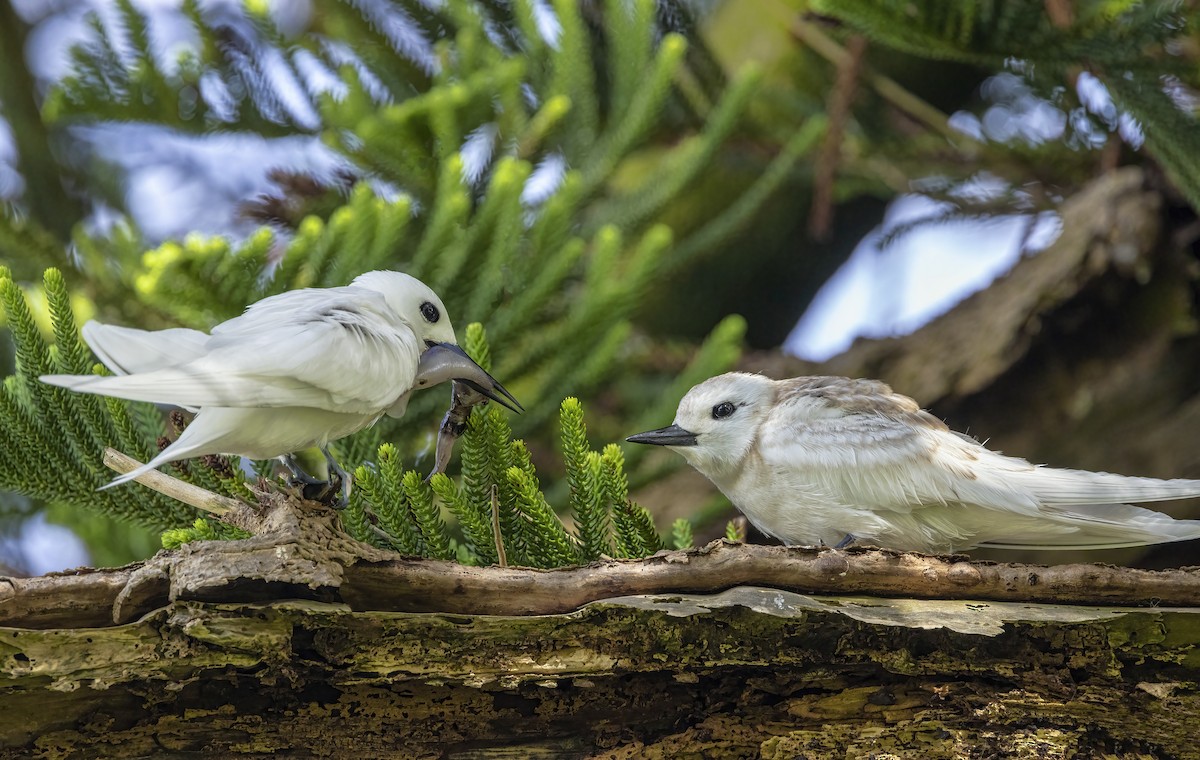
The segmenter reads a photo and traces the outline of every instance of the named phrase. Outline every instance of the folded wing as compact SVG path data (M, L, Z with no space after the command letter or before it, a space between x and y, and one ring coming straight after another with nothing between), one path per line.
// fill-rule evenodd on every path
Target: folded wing
M201 356L206 352L205 345L210 335L199 331L183 328L174 328L155 331L150 331L89 321L82 327L82 334L85 341L105 366L117 375L125 375L152 371L168 367L178 366Z
M186 407L278 407L303 406L349 413L378 414L412 386L421 353L415 333L386 306L380 294L362 288L294 291L258 302L240 317L220 325L200 346L192 330L174 335L182 339L178 350L166 348L166 340L148 339L143 331L127 332L100 330L103 353L118 367L133 374L114 377L48 375L43 381L80 391ZM124 336L134 339L135 349L116 348ZM188 352L195 355L179 363L172 363Z

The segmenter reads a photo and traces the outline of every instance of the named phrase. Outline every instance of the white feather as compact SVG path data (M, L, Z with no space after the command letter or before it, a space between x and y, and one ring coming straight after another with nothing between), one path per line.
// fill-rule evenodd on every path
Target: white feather
M991 451L972 439L953 432L906 397L876 381L813 377L776 381L757 375L731 372L695 386L681 401L674 424L695 435L696 445L675 447L691 464L715 483L757 528L788 543L838 543L847 535L896 549L952 552L983 544L1013 548L1088 548L1119 547L1200 538L1200 520L1175 520L1164 514L1120 503L1157 501L1200 496L1200 480L1160 480L1044 467ZM732 403L734 413L717 418L715 407Z
M130 480L169 461L214 453L270 458L313 446L321 446L373 424L385 411L399 417L414 386L421 353L429 343L455 343L454 332L441 300L423 283L401 272L367 272L347 287L297 290L266 298L248 307L242 315L214 327L210 334L179 328L152 332L91 322L84 326L83 337L115 377L46 375L42 381L79 391L198 409L196 417L175 442L144 466L115 480L112 485ZM436 320L425 317L430 303L436 308Z
M149 331L88 321L82 328L83 338L104 365L117 375L124 375L149 371L179 365L203 355L208 335L200 331L183 328L174 328L155 331Z

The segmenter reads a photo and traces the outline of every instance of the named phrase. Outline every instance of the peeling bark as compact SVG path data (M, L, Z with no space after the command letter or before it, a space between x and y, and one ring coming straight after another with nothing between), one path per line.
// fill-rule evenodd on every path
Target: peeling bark
M104 626L132 620L173 601L260 602L285 596L344 603L354 610L505 615L542 615L569 612L593 601L634 594L711 593L746 584L803 593L852 594L918 599L957 599L1058 604L1200 606L1200 568L1151 571L1092 564L1048 566L1011 563L971 562L963 555L941 557L868 548L834 550L826 548L740 545L719 541L699 549L661 553L645 560L606 560L582 567L547 570L511 567L469 567L452 562L398 557L363 546L365 557L346 550L353 542L331 549L306 541L271 542L268 537L226 542L202 542L123 568L38 577L0 579L0 624L30 628Z
M0 757L132 757L200 752L239 755L285 752L318 757L532 757L611 758L863 756L885 752L905 758L1028 756L1196 757L1194 716L1200 708L1200 569L1155 572L1087 565L1048 567L996 564L867 549L844 551L718 544L637 561L605 561L574 569L477 568L397 557L356 543L336 530L336 513L276 497L253 521L263 532L244 541L196 543L125 568L0 581ZM1066 598L1112 606L1064 604Z
M298 601L258 605L175 602L127 625L81 630L0 629L0 681L7 716L0 729L0 756L94 757L196 752L239 754L288 751L323 757L738 757L863 756L888 750L900 757L1026 756L1059 757L1105 752L1117 757L1194 757L1200 611L1193 609L1130 609L809 596L744 586L716 595L636 596L594 603L573 614L523 617L355 612L340 604Z

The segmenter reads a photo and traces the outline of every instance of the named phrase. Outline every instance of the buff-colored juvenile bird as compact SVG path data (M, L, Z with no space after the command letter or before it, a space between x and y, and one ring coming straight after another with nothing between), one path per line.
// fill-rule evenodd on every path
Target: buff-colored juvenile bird
M1200 480L1165 480L1045 467L990 451L973 439L950 430L944 423L882 382L834 377L803 377L777 381L754 374L728 373L696 385L682 399L672 426L628 437L631 442L669 446L714 483L759 530L790 544L844 545L855 540L895 549L934 552L958 551L981 545L1025 549L1088 549L1126 547L1200 538L1200 520L1176 520L1162 513L1125 504L1200 496Z
M213 327L211 334L183 328L149 331L90 322L82 330L84 340L116 377L47 375L41 381L83 392L177 406L198 412L179 438L148 463L115 479L109 486L129 481L170 461L211 454L233 454L258 459L281 457L309 447L320 447L348 490L349 478L328 453L327 444L374 424L381 416L402 417L412 391L455 378L515 412L521 409L513 397L459 348L443 301L421 281L397 271L371 271L356 278L350 286L290 291L254 302L242 315Z

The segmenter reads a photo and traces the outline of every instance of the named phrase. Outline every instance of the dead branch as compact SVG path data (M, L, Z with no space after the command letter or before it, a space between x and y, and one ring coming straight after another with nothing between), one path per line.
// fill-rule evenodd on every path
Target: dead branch
M584 567L555 570L464 566L448 562L400 559L382 563L361 563L348 568L340 596L355 609L387 609L404 611L520 615L564 613L600 599L639 594L712 593L738 586L767 587L809 594L853 594L924 599L969 599L1058 604L1200 606L1200 568L1154 571L1088 564L1050 566L970 562L966 556L939 557L874 549L835 550L824 548L739 545L718 541L699 549L661 553L641 561L609 560Z
M753 586L816 594L1092 605L1200 607L1200 568L1152 571L1088 564L1050 566L973 562L961 555L941 557L874 549L833 550L824 548L737 545L719 541L699 549L661 553L643 560L608 560L577 568L542 570L508 567L471 567L444 561L391 557L362 545L365 556L354 556L344 541L327 547L294 540L271 547L258 536L245 542L207 542L190 545L179 552L165 552L143 564L123 568L30 578L0 578L0 625L41 628L57 626L69 619L74 627L111 625L114 604L120 601L120 620L130 620L174 600L199 599L233 602L263 601L278 597L282 583L290 596L344 602L357 611L437 612L458 614L539 615L568 612L594 601L620 596L713 593L739 586ZM307 584L301 583L304 568L324 570ZM268 568L272 557L280 558L281 567Z
M838 63L838 71L836 81L828 99L827 108L829 123L824 142L818 155L814 178L814 192L809 221L809 234L814 240L825 241L829 239L833 223L835 186L836 178L842 155L842 146L858 87L861 68L867 48L867 38L857 34L851 36L846 46L846 57Z
M153 470L136 477L135 481L171 498L217 516L224 516L231 512L243 511L247 506L238 501L184 482L157 470ZM105 449L103 456L103 462L105 466L121 474L129 473L144 464L110 447Z

